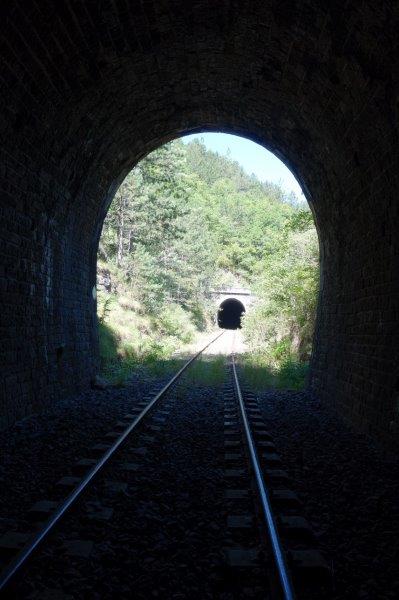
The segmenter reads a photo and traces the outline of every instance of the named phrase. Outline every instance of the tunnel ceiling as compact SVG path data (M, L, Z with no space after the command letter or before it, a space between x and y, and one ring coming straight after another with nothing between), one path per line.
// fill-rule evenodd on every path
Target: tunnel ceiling
M374 122L395 118L393 112L381 114L381 106L386 103L386 86L393 86L391 62L394 58L392 45L387 39L384 53L373 33L388 25L393 32L394 23L388 7L365 2L357 8L348 6L343 14L341 3L279 1L273 2L131 2L114 4L110 2L60 2L52 6L41 0L37 2L15 2L5 15L2 50L3 58L3 80L7 89L4 118L13 134L19 133L27 146L40 138L42 158L49 159L63 181L66 168L75 165L66 183L73 197L86 186L93 187L92 176L102 190L147 152L166 140L185 132L197 129L220 129L243 134L267 146L284 158L309 193L321 203L327 193L340 194L338 173L352 169L366 155L371 136L367 127L352 127L373 114ZM323 176L323 194L319 188Z
M399 6L390 2L351 3L284 0L248 0L137 1L85 0L50 2L46 0L19 0L1 5L1 165L2 262L0 266L4 353L0 387L3 410L1 422L10 422L42 402L86 385L96 366L95 270L97 245L105 212L119 181L138 160L162 143L186 132L220 130L247 136L283 158L303 186L313 210L319 234L322 266L321 289L310 382L313 390L338 407L341 412L365 430L391 439L399 425L397 414L397 371L398 213L398 43Z

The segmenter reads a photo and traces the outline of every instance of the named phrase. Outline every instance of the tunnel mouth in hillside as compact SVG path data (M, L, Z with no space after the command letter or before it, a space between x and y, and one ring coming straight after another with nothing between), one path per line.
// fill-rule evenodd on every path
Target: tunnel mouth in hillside
M243 304L238 300L234 298L228 298L221 303L218 310L217 316L218 326L224 329L231 329L233 330L241 328L241 320L242 316L245 312L245 308Z

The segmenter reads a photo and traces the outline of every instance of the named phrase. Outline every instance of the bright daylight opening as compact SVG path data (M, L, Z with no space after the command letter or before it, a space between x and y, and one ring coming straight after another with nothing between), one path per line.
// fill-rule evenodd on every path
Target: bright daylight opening
M262 147L244 138L220 133L202 133L177 139L153 151L130 172L117 191L104 223L98 254L98 310L101 358L103 374L110 379L125 377L135 365L168 358L185 347L191 347L218 328L237 329L246 369L263 367L279 386L302 387L311 351L319 277L318 241L311 213L297 180L281 161Z

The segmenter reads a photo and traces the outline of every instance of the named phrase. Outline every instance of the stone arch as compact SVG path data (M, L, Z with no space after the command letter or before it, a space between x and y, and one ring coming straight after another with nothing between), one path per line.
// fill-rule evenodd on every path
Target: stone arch
M216 312L218 311L219 307L225 300L230 299L235 299L243 305L245 312L248 312L251 308L257 301L256 295L252 293L250 289L246 288L238 287L232 288L231 286L226 288L211 291L212 303L214 306Z
M241 320L242 316L246 311L244 304L237 298L231 297L232 298L227 298L220 303L218 310L217 317L218 327L225 329L237 329L241 328Z
M59 2L51 6L43 0L32 3L19 1L1 6L1 132L2 138L1 267L2 371L0 377L1 421L3 425L49 401L88 384L96 365L96 310L93 294L96 252L103 219L117 184L130 168L155 147L183 133L220 130L245 136L267 147L286 162L303 187L314 214L320 240L322 278L310 382L311 389L333 405L352 422L392 444L397 426L398 268L398 116L397 112L398 14L391 3L366 1L359 5L322 4L316 1L274 0L232 3L207 0L143 2Z

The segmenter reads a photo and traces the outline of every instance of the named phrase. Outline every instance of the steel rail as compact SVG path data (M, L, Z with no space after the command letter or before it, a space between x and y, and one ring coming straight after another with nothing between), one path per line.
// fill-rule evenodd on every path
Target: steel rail
M152 407L170 388L179 378L183 373L209 346L222 336L225 332L225 330L206 345L185 364L155 396L106 452L71 493L55 510L43 526L23 547L0 575L0 591L4 590L14 577L30 558L34 552L78 498L102 468L135 428Z
M252 466L254 471L260 498L275 561L283 594L284 600L294 600L295 596L282 547L275 522L271 506L269 494L262 474L256 449L248 419L246 413L245 407L238 379L235 361L234 350L231 351L234 385L239 403L243 423L247 442L250 454Z

